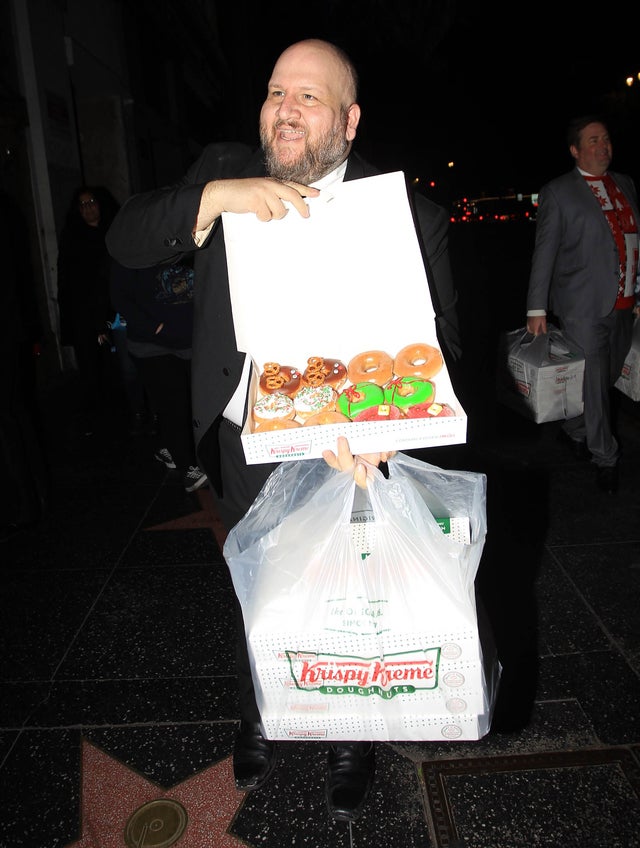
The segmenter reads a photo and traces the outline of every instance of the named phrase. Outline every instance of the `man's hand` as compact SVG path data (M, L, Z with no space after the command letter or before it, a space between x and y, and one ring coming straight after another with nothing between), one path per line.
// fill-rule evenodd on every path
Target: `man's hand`
M289 202L303 218L309 217L309 210L304 198L319 196L320 190L295 182L283 182L270 178L255 178L231 179L218 180L207 183L203 191L195 229L197 231L205 230L224 212L241 213L254 213L261 222L284 218L288 211L283 201Z
M547 320L546 316L529 316L527 319L526 328L529 333L535 336L542 334L546 334L547 330Z
M397 451L380 452L372 454L352 455L346 436L338 436L337 454L330 450L323 451L323 457L329 466L340 471L352 471L356 484L365 489L371 466L377 466L382 462L387 462Z

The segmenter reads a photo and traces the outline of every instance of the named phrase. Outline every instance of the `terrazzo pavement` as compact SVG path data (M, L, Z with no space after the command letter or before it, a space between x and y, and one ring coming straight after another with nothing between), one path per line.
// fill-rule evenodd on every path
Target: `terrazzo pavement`
M597 490L592 466L569 455L557 439L558 423L536 425L503 408L474 432L469 444L415 454L438 466L483 471L488 477L488 533L476 586L494 632L503 672L493 724L485 738L472 742L378 743L376 781L362 818L350 828L327 818L323 789L326 750L321 743L284 743L273 777L263 789L245 796L232 787L230 758L237 715L233 654L232 586L221 555L222 538L208 490L186 494L174 473L153 459L150 440L129 438L119 409L106 408L100 428L88 439L74 431L62 387L47 395L42 413L49 484L44 512L35 523L5 531L0 547L3 574L0 673L0 848L108 848L125 845L230 848L237 846L335 848L387 844L411 848L640 848L640 418L636 403L621 401L618 424L624 450L619 494L610 497ZM161 799L169 800L176 818L160 821L152 812ZM136 813L147 804L148 818Z

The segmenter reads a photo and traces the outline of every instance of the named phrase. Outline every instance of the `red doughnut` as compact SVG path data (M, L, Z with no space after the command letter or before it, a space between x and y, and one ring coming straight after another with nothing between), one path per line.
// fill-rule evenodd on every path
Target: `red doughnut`
M402 417L402 412L397 406L389 404L382 404L370 407L357 414L353 420L357 422L372 421L383 421L396 420Z
M260 376L259 386L261 392L265 395L277 392L291 396L295 395L300 386L301 378L300 372L294 367L290 366L281 365L275 362L269 362L264 364L263 371Z
M307 367L303 373L302 378L303 385L317 386L322 385L329 385L337 391L339 391L347 380L347 370L343 362L333 359L321 357L310 357L307 361Z
M405 347L397 353L393 365L394 373L399 377L413 376L425 380L432 378L441 370L444 361L440 349L425 343L415 343Z
M367 382L382 386L393 377L393 360L386 352L378 350L371 350L358 354L351 359L347 367L348 378L352 384Z
M435 402L421 404L415 405L405 410L405 417L410 418L451 417L457 416L455 410L447 404L442 404Z

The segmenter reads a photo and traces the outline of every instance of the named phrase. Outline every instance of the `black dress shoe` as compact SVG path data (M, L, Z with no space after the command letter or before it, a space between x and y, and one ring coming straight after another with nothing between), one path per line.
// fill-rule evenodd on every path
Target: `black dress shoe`
M565 430L560 429L558 433L558 440L570 448L575 458L579 460L585 460L590 459L591 455L585 440L577 440L568 435Z
M608 494L615 494L618 489L618 471L617 466L599 466L597 469L597 485L600 490Z
M265 738L262 733L260 724L242 720L235 742L233 758L233 765L235 784L238 790L249 791L261 787L267 780L275 767L277 759L277 752L276 743Z
M336 821L355 822L361 814L374 778L375 766L374 744L369 742L334 745L330 747L328 758L328 770L326 782L326 797L329 813Z

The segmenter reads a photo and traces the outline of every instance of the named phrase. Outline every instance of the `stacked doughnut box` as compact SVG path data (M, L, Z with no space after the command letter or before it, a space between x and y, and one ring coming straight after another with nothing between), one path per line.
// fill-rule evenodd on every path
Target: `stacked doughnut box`
M265 733L271 739L418 741L423 740L477 740L488 732L493 671L491 656L482 646L475 618L460 606L447 604L434 590L425 573L422 586L412 584L410 597L391 594L381 602L364 601L357 593L349 593L339 602L315 597L311 609L301 595L299 607L287 599L287 615L282 615L281 598L265 599L248 634L257 697ZM356 549L375 548L375 525L353 526ZM459 518L463 533L466 519ZM308 626L317 619L318 627Z

